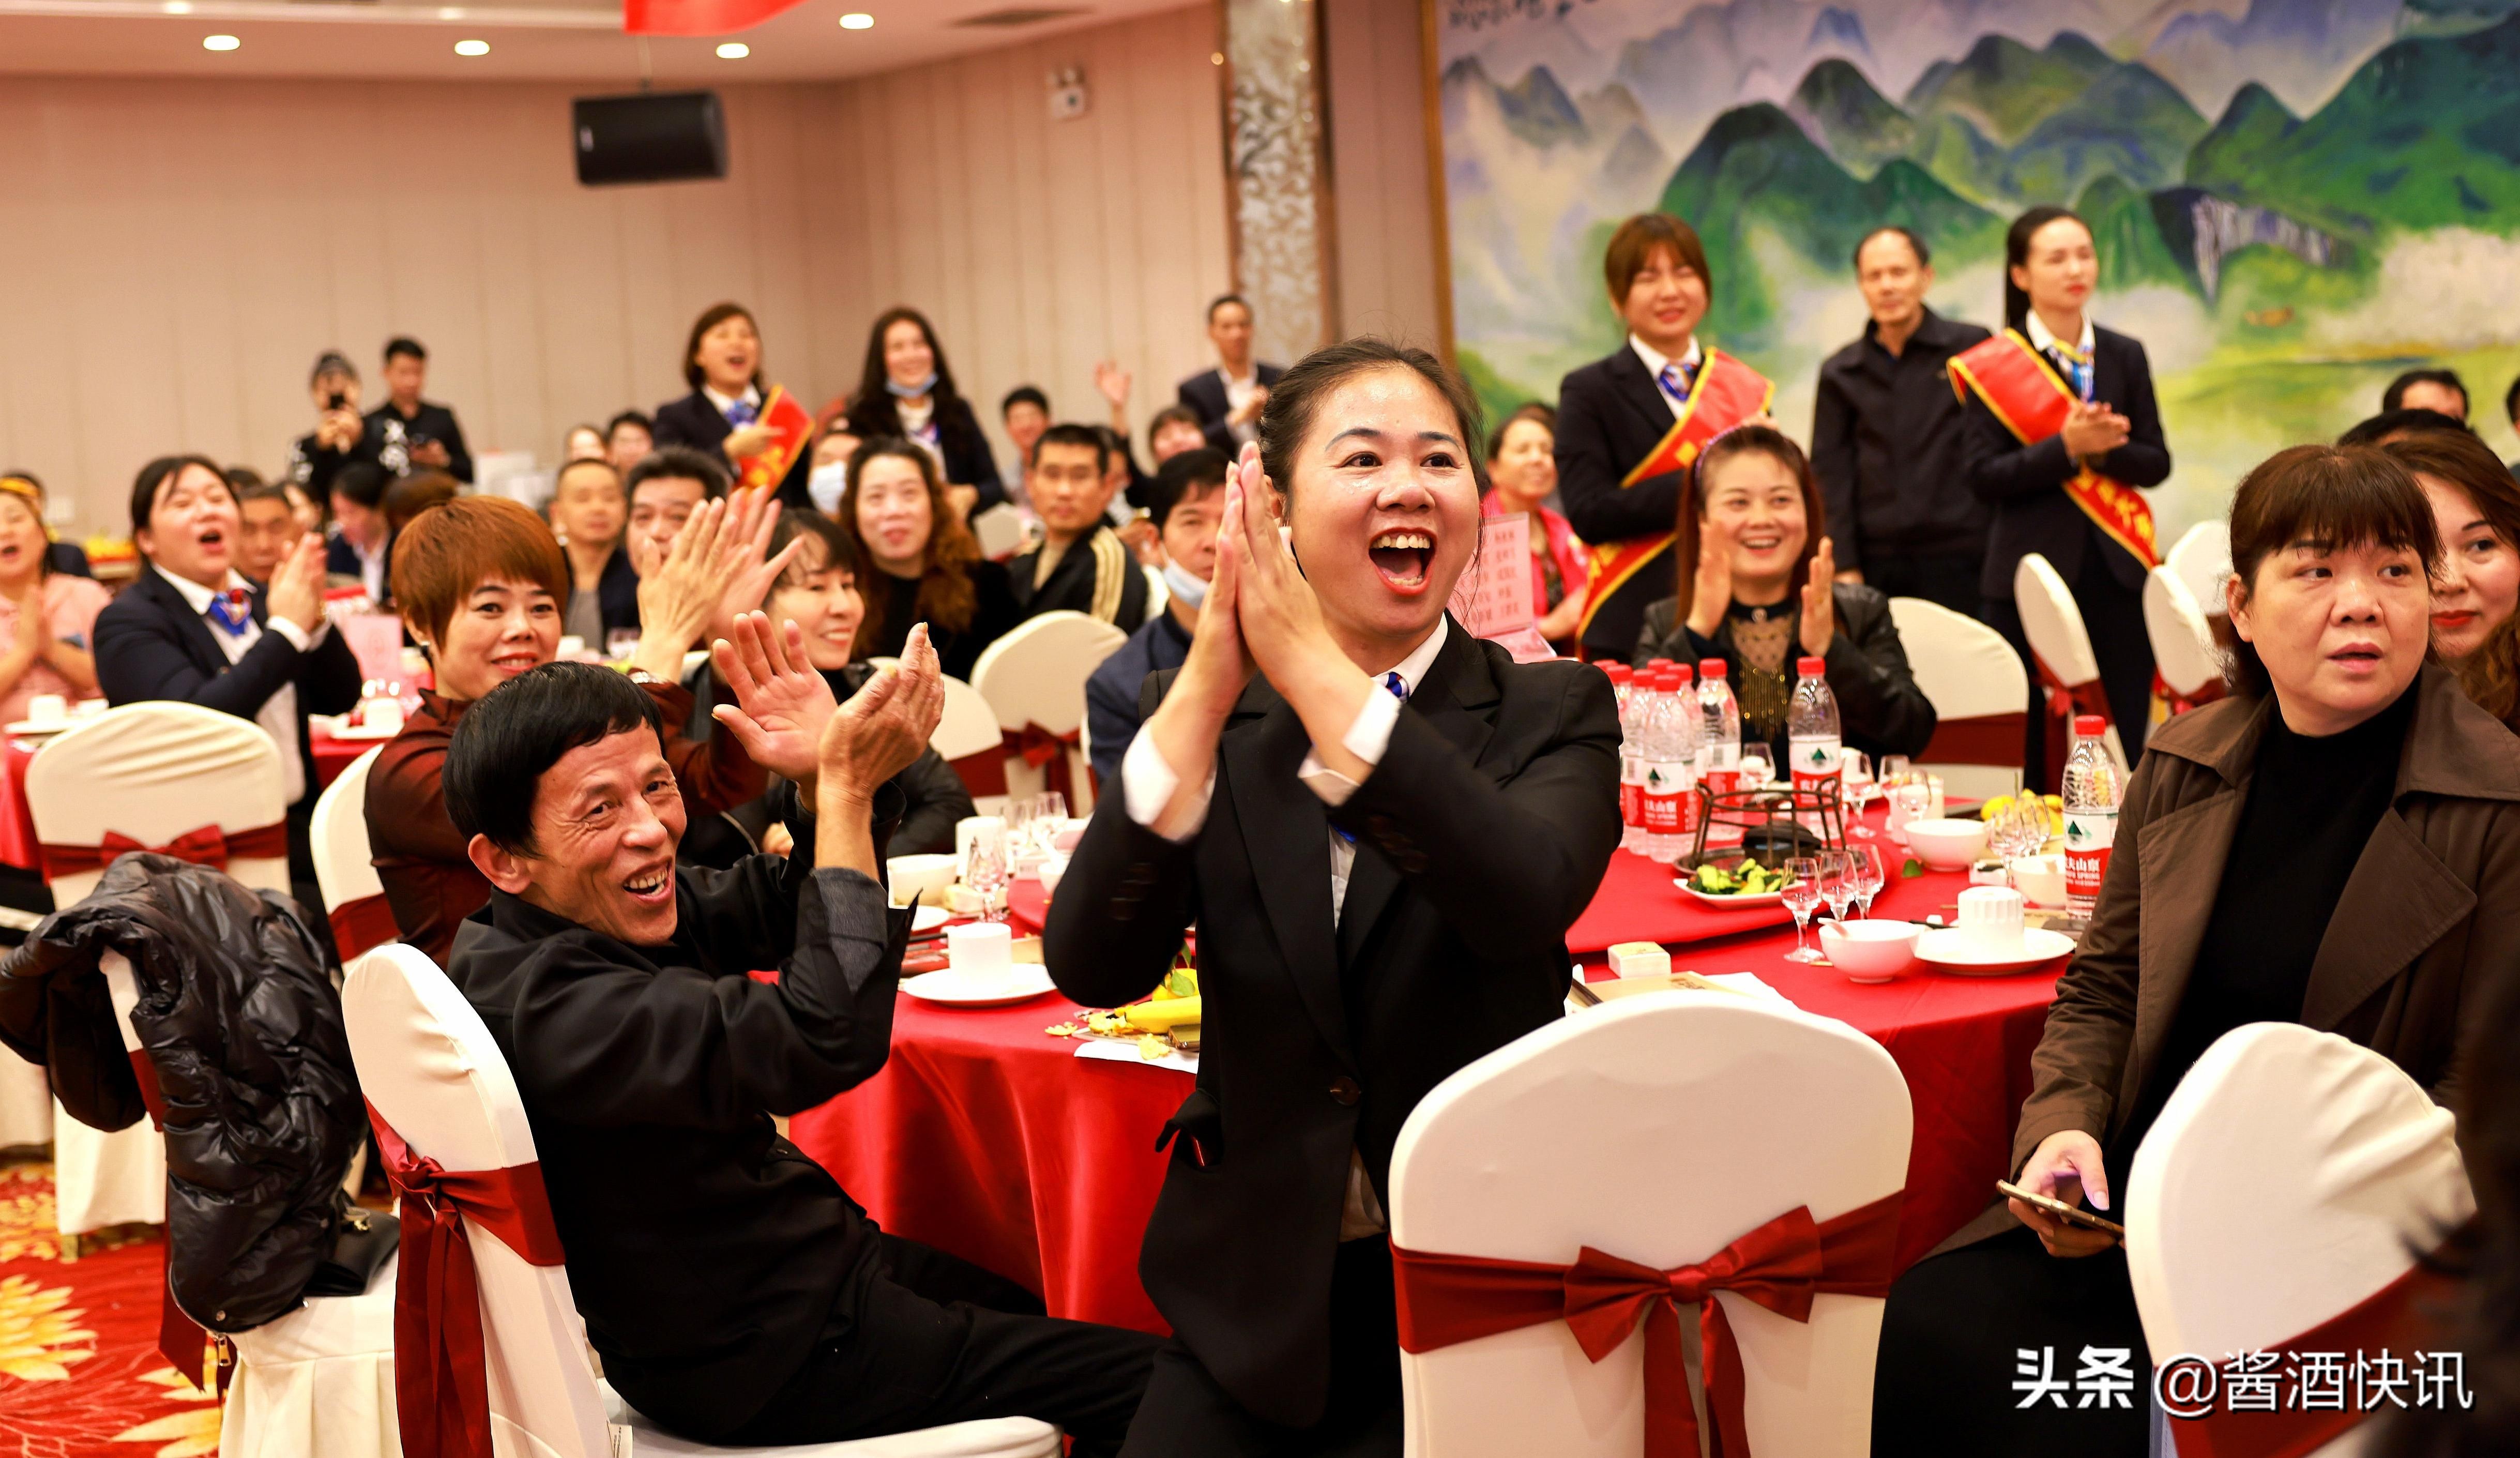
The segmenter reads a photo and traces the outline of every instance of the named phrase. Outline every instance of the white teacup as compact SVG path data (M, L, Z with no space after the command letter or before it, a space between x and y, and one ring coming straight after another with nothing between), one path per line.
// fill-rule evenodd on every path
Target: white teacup
M1011 930L1005 923L985 921L948 925L945 936L949 970L960 976L977 979L994 979L1006 976L1012 966Z
M402 704L396 699L379 697L365 701L361 708L360 723L363 730L378 735L400 732L404 725L405 717Z
M1991 954L2018 952L2024 941L2024 899L2020 891L2008 887L1987 886L1966 888L1958 897L1957 926L1970 945Z
M68 704L66 696L55 694L34 695L27 703L27 717L31 723L41 726L53 726L65 724L68 721Z

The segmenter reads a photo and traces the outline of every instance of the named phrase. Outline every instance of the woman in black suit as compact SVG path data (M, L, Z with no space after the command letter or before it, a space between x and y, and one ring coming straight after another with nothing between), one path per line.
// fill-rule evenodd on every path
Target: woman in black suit
M1616 702L1602 673L1566 660L1522 665L1448 618L1443 604L1474 550L1479 517L1478 405L1455 374L1424 352L1357 339L1318 351L1285 372L1228 489L1215 571L1188 661L1148 681L1148 714L1075 853L1047 925L1047 966L1063 993L1104 1007L1145 995L1164 977L1191 923L1198 922L1204 1041L1196 1087L1166 1127L1172 1164L1145 1241L1141 1276L1173 1329L1123 1452L1129 1456L1401 1451L1392 1257L1383 1220L1392 1149L1408 1114L1435 1084L1469 1062L1559 1018L1568 979L1563 933L1592 897L1618 840Z
M2136 339L2093 326L2086 310L2098 274L2092 233L2067 209L2042 205L2016 218L2006 238L2005 331L1956 357L1949 368L1965 404L1971 461L1969 485L1994 511L1982 582L1989 619L2032 663L2013 596L2014 572L2025 554L2042 553L2069 586L2088 628L2121 744L2131 762L2141 755L2154 665L2141 612L2141 587L2148 568L2157 564L2149 508L2134 488L2157 486L2172 470L2144 350ZM2043 759L2037 668L2034 663L2029 763L2035 778Z
M947 496L967 522L973 511L1005 501L1006 493L988 442L969 404L960 394L929 322L916 309L898 305L879 316L871 330L859 387L848 407L849 430L863 438L891 437L911 439L928 448L947 483Z
M731 476L741 477L740 459L758 453L771 439L771 431L757 419L771 390L761 375L762 348L754 319L742 305L722 301L703 312L695 323L688 342L683 373L693 392L657 408L652 427L654 446L681 445L718 454L726 462ZM782 478L777 496L785 506L810 507L806 486L810 472L810 450L800 447Z

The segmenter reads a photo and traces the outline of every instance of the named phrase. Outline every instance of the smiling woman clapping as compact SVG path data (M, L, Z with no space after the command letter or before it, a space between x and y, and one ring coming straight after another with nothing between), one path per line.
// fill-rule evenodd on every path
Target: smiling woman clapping
M1198 1086L1170 1122L1171 1166L1140 1270L1173 1329L1129 1439L1131 1455L1297 1451L1400 1452L1392 1261L1381 1210L1394 1140L1418 1100L1457 1068L1560 1016L1567 978L1563 934L1594 892L1618 839L1616 702L1602 673L1572 661L1520 664L1450 620L1443 607L1477 544L1479 408L1456 375L1424 352L1361 339L1315 352L1282 376L1228 488L1215 570L1185 666L1148 680L1141 702L1150 710L1062 879L1047 928L1047 965L1064 993L1101 1006L1145 996L1162 978L1195 918L1208 1019Z

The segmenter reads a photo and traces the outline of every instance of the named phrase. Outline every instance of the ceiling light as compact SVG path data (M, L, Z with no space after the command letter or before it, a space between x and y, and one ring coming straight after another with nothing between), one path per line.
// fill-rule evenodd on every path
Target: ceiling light
M872 28L875 23L874 17L870 14L861 12L854 12L841 15L839 24L843 29L860 30Z
M487 55L490 49L488 42L478 39L466 39L457 41L454 45L454 50L457 55L467 57L477 57Z
M717 45L716 54L720 59L733 60L743 59L749 55L749 47L744 43L734 40Z
M237 36L226 34L212 34L203 38L202 45L205 50L216 52L228 52L238 50L242 42Z
M188 15L194 10L190 0L164 0L160 7L161 13L174 16Z

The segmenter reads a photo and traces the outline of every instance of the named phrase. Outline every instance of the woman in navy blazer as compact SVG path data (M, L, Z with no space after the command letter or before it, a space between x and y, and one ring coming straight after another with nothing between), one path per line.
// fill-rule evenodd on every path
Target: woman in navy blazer
M1982 581L1989 620L2031 661L2013 595L2013 578L2021 558L2033 552L2044 555L2071 589L2090 635L2120 740L2131 762L2140 755L2155 667L2140 607L2146 565L2100 527L2064 489L2086 468L2126 486L2147 488L2166 480L2172 469L2144 349L2138 340L2092 325L2086 307L2098 274L2092 234L2081 218L2061 207L2042 206L2023 213L2007 234L2006 333L1954 360L1955 379L1977 351L2029 349L2053 382L2080 397L2059 432L2026 443L1976 390L1963 388L1972 490L1994 510ZM2033 664L2031 770L2040 769L2039 688Z
M941 471L949 498L959 504L967 521L972 512L1006 501L1005 489L990 446L968 402L961 395L930 323L916 309L898 305L878 316L870 333L859 387L847 407L849 430L863 438L895 437L913 439L928 449Z
M727 408L761 410L770 392L761 373L762 350L755 322L744 306L723 301L703 312L695 323L688 342L683 374L693 388L691 394L657 407L652 433L654 445L683 445L718 454L726 463L732 476L742 475L736 458L756 453L768 439L768 430L749 419L741 427L728 417ZM810 449L801 445L779 486L778 499L785 505L809 508Z

